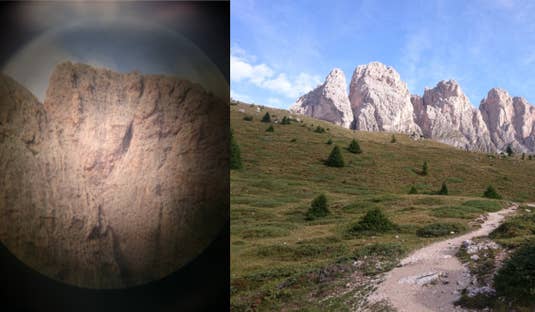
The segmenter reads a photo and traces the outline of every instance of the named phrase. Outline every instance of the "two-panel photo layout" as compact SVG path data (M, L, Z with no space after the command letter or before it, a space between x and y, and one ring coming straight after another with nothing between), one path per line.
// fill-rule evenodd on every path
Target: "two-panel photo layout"
M193 311L258 312L262 311L451 312L535 312L535 104L535 2L519 0L376 0L96 1L13 1L0 3L0 303L0 311L152 312Z

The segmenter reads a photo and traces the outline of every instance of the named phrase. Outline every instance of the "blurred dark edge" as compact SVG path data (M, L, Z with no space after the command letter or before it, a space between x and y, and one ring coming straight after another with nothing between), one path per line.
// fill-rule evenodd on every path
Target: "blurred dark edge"
M218 311L228 311L230 304L230 221L228 221L218 236L200 255L178 271L161 280L136 287L119 290L96 290L74 287L50 279L26 266L10 253L4 245L0 243L0 311ZM175 2L174 5L189 5L202 7L199 26L192 25L178 31L196 44L216 64L228 81L230 70L230 2L217 2ZM10 14L17 3L1 3L0 8L0 36L2 43L0 50L0 64L36 34L14 27L16 17Z

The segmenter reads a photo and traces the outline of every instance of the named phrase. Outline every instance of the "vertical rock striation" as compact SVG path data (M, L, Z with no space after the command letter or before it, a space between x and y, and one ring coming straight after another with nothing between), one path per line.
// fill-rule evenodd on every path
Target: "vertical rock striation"
M479 111L472 106L457 82L453 80L447 81L440 81L434 88L425 90L422 98L417 97L413 97L412 100L415 111L416 122L421 128L425 137L429 138L464 149L484 151L486 152L494 149L486 126Z
M504 151L510 144L516 152L535 152L535 107L520 97L512 97L504 90L496 88L491 89L486 98L482 100L479 109L474 108L455 80L441 81L433 88L425 90L423 96L410 94L406 84L401 80L400 76L393 68L378 62L373 62L366 65L360 65L354 71L349 88L349 103L352 113L348 112L345 92L345 80L340 69L333 70L324 84L300 98L292 107L292 111L335 123L344 127L367 131L384 131L404 133L429 138L464 149L485 152Z
M350 104L347 95L346 89L347 85L344 73L339 69L335 67L326 78L324 83L308 93L302 96L290 107L290 111L301 114L328 121L343 127L349 128L354 119Z
M366 65L358 66L354 71L350 85L349 99L355 118L355 128L360 130L371 131L382 131L397 132L411 134L421 134L421 128L415 123L413 113L413 107L411 103L410 94L406 84L401 80L399 75L393 68L378 62L373 62Z
M159 75L123 74L82 64L66 62L57 66L51 75L45 101L42 105L23 87L4 76L0 82L0 238L12 253L33 268L55 279L79 286L94 288L116 288L132 286L160 278L174 271L201 252L217 234L228 215L228 104L207 93L198 85L172 77Z

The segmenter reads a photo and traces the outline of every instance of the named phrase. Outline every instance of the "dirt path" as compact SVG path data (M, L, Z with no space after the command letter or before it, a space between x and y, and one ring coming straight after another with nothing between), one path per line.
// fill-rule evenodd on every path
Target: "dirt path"
M467 286L469 282L469 275L467 270L455 256L463 241L481 236L486 236L500 224L506 215L511 213L519 207L514 203L510 207L494 213L489 213L481 228L460 236L446 240L437 242L416 251L401 261L401 266L394 269L387 274L384 281L379 285L377 290L369 297L369 302L387 301L400 312L451 311L463 311L453 306L453 302L460 297L459 291Z

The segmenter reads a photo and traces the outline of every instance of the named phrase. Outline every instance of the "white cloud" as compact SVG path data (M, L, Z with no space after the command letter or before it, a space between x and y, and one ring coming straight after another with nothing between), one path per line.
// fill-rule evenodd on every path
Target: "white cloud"
M252 98L246 95L241 93L235 92L235 90L231 89L231 98L248 103L252 103L253 102Z
M269 66L265 64L253 64L249 60L242 48L236 53L232 52L231 59L231 80L235 82L248 82L260 88L265 89L286 97L294 99L316 87L321 81L320 76L306 73L301 73L290 79L286 73L277 73Z
M271 97L267 99L267 103L273 106L280 106L282 103L280 99Z
M253 65L250 64L243 58L231 55L231 80L238 82L244 80L250 80L256 84L261 84L261 82L273 75L273 70L265 64Z

